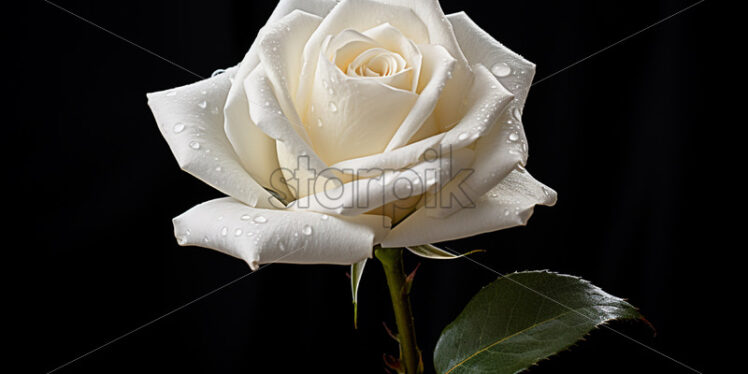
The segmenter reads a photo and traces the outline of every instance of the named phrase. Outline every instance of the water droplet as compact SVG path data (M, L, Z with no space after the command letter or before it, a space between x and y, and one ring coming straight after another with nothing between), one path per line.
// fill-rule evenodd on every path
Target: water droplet
M315 106L313 105L310 106L311 113L314 113L315 111Z
M329 107L330 111L334 113L337 112L338 108L336 104L335 103L331 101L329 104Z
M323 123L321 119L319 117L317 120L317 126L319 127L323 127Z
M209 241L209 240L208 236L204 236L202 240L203 243L208 243Z
M254 235L254 232L250 231L248 231L246 235L246 236L250 237Z
M469 135L467 134L469 133L464 132L460 134L459 133L458 140L460 140L461 141L467 139Z
M262 224L267 222L267 219L265 217L261 216L256 216L253 220L253 222L260 224Z
M172 90L167 93L166 92L166 96L167 96L171 97L176 95L177 94L177 90Z
M511 69L508 64L501 62L503 63L498 63L493 65L491 69L492 74L493 74L498 77L503 77L507 76L511 73Z
M302 229L302 233L307 236L310 236L313 232L313 230L311 226L309 225L304 225Z
M335 95L335 92L333 88L331 87L329 88L328 89L328 94L332 96L333 95Z
M550 193L546 187L542 187L542 190L545 196L549 196L550 194Z
M177 239L177 241L179 245L183 245L187 243L187 238L184 236L179 236Z
M321 218L323 221L327 221L329 218L329 216L325 214L323 214Z
M228 232L228 228L225 226L223 228L222 226L220 233L222 236L226 236Z
M234 233L235 236L241 236L243 234L243 230L239 228L237 228Z
M174 134L175 133L180 133L185 129L185 125L180 122L177 122L173 127Z
M192 141L189 143L189 147L195 150L201 149L200 148L200 143L196 141Z
M203 100L199 102L198 105L201 109L205 109L207 106L207 101Z
M515 107L512 112L513 117L518 121L521 121L521 110L517 107Z
M222 74L226 71L223 69L218 69L214 71L211 75L211 77L214 77L218 75Z
M220 172L222 171L222 167L221 166L217 166L215 169L215 171Z
M513 132L508 136L509 140L513 142L518 140L519 139L519 135L515 132Z
M505 209L504 212L504 216L509 216L510 212L509 210Z

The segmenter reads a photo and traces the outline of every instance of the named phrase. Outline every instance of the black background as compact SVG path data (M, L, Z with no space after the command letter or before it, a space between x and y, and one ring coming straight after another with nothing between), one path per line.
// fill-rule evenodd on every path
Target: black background
M17 346L33 356L22 363L29 372L48 372L250 271L244 262L206 249L176 246L170 218L201 202L221 194L179 170L147 107L145 93L190 83L197 78L42 1L29 1L18 17L20 21L4 39L20 50L9 88L21 98L14 106L17 116L5 138L7 184L19 189L4 212L15 224L3 243L6 251L30 256L25 275L9 285L22 293L13 308L25 317L14 323L25 331ZM582 276L615 295L628 298L657 328L656 336L642 324L616 323L613 328L701 371L710 366L704 353L706 304L691 301L705 292L700 275L713 247L717 217L709 192L716 189L705 176L714 166L719 141L710 127L710 83L700 76L711 67L704 59L717 2L707 1L533 87L523 116L531 152L528 168L534 176L560 192L555 208L539 207L529 225L447 244L454 249L489 248L473 258L501 272L542 268ZM382 328L382 320L394 325L382 272L377 262L370 262L361 286L359 330L353 330L347 267L274 264L60 369L59 373L160 372L252 373L283 372L383 373L381 354L397 350ZM537 81L693 3L689 1L523 1L475 2L443 0L445 13L463 10L498 40L537 64ZM239 62L274 6L272 1L157 2L153 1L58 1L59 5L203 76ZM465 259L448 262L422 261L413 292L418 338L428 362L439 333L479 288L497 277ZM531 373L690 372L674 362L604 328L572 349L531 369ZM421 260L407 256L408 268Z

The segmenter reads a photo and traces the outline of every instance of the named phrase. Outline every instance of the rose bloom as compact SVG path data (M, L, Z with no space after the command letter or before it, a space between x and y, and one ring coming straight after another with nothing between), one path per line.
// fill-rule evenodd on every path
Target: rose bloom
M445 16L436 0L281 0L241 63L209 78L184 87L148 94L149 103L161 132L182 168L229 196L199 204L173 220L179 244L212 248L245 260L254 269L271 262L357 264L372 256L372 247L411 247L460 238L527 223L535 204L554 205L556 192L538 182L524 168L529 150L520 118L536 67L492 38L462 12Z

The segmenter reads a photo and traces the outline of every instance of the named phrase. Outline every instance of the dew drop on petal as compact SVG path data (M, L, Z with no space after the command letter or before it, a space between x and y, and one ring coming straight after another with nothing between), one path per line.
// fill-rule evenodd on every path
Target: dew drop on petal
M200 143L196 141L192 141L189 143L189 147L195 150L201 149L200 148Z
M312 227L309 225L304 225L302 229L302 233L307 236L308 236L312 235L313 231Z
M329 216L325 214L323 214L321 218L323 221L327 221L329 218Z
M321 119L319 117L317 120L317 126L319 127L323 127L323 123Z
M502 63L497 63L492 66L491 69L492 74L493 74L498 77L504 77L508 76L511 72L511 68L506 63L500 62Z
M198 105L201 109L205 109L207 106L207 101L203 100L199 102Z
M167 96L171 97L176 95L177 93L177 91L176 90L172 90L167 93L166 92L166 96Z
M458 137L458 140L462 141L463 140L467 139L469 135L467 134L469 133L464 132L462 133L460 133Z
M215 169L215 171L220 172L223 170L221 166L217 166Z
M267 219L265 217L261 216L256 216L253 220L253 222L260 224L262 224L267 222Z
M241 236L243 234L243 230L239 228L237 228L234 233L235 236Z
M214 71L211 75L211 77L214 77L218 75L222 74L226 71L223 69L218 69Z
M508 136L509 140L513 142L518 140L519 139L519 135L515 132L513 132Z
M228 228L225 226L223 228L222 226L220 233L222 236L226 236L228 232Z
M515 107L512 112L513 117L518 121L521 121L521 112L519 108L517 107Z
M330 111L334 113L337 112L338 108L336 104L335 103L331 101L329 104L329 107Z
M185 129L185 125L182 123L181 122L177 122L173 127L174 134L175 133L180 133Z

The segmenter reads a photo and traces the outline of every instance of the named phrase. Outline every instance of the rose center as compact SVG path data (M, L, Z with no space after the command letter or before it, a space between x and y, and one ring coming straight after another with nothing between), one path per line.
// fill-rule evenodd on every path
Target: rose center
M347 66L346 73L348 76L359 77L388 77L396 74L404 70L407 66L407 62L400 54L381 48L370 48L359 55Z

